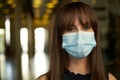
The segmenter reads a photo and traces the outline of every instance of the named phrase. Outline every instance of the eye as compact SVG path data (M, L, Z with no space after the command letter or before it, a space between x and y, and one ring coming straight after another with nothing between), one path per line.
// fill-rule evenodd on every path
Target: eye
M89 25L85 25L84 28L84 30L90 30L91 28L91 26Z
M71 26L66 29L66 32L73 32L77 31L77 27L74 25Z

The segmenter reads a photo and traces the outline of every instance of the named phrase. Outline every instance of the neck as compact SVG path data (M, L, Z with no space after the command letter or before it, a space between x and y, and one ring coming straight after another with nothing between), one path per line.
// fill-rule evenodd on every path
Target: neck
M76 73L74 74L79 74L77 73L82 74L84 74L82 75L89 73L90 71L90 67L88 58L86 57L87 58L80 59L80 60L72 58L70 58L70 63L68 67L68 68L70 71Z

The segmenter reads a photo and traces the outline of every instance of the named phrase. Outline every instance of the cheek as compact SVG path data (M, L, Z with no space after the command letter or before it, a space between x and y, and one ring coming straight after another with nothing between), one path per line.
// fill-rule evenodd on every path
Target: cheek
M91 32L95 32L94 31L91 27L89 31Z

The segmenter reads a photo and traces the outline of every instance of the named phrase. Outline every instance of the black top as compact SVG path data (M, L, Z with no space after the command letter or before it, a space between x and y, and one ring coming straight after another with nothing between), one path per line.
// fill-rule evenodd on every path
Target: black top
M91 74L89 73L84 75L80 74L73 74L75 73L68 71L70 70L66 70L63 76L63 79L61 80L91 80Z

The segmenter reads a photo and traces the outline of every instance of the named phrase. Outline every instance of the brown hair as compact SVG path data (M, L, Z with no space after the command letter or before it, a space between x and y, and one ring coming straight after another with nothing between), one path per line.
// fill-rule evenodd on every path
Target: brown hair
M100 49L100 38L99 29L98 25L97 18L93 9L88 5L84 3L80 2L73 2L66 5L61 8L60 9L56 14L54 19L53 30L51 41L52 41L50 47L50 68L47 74L47 76L48 80L62 80L62 74L63 76L65 70L69 63L69 60L68 55L66 51L62 49L62 39L63 31L68 27L74 23L75 19L78 19L81 24L85 26L86 25L91 25L95 33L95 37L96 39L97 45L93 50L89 56L90 63L91 69L91 80L106 80L106 78L103 66L101 53Z

